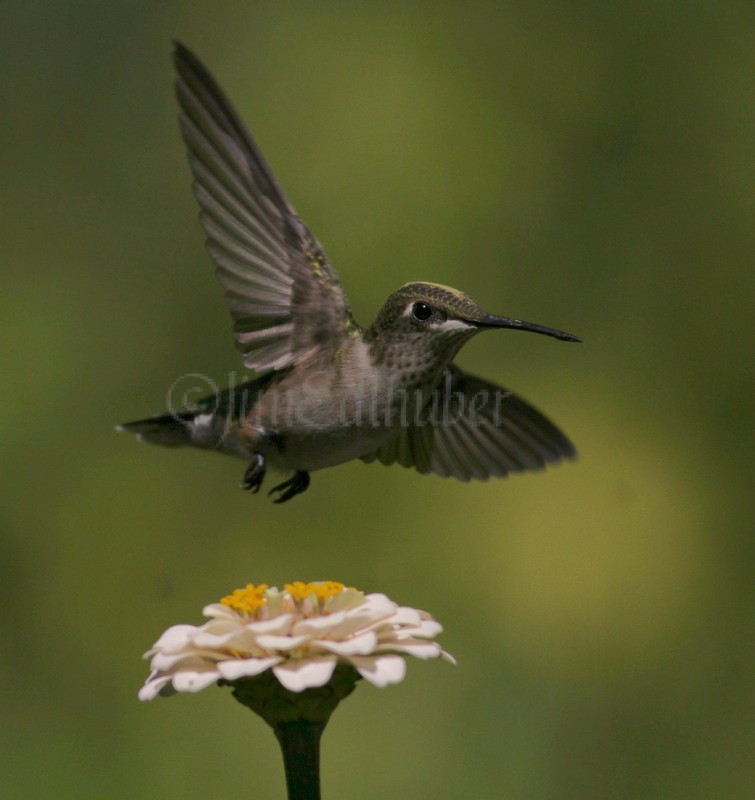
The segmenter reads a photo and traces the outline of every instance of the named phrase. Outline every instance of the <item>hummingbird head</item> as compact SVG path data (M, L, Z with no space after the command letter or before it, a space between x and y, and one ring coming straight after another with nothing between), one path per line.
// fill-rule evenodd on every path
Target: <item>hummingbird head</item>
M464 293L452 288L433 283L415 282L403 286L386 300L375 321L365 334L365 340L371 344L373 351L390 362L411 364L411 368L424 365L441 370L447 366L463 344L480 331L493 328L509 328L539 333L568 341L581 341L577 337L562 331L516 319L489 314Z

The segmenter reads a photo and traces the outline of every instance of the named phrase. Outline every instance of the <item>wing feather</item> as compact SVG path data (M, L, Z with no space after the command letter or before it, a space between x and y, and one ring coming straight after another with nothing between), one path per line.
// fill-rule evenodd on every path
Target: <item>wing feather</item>
M318 242L289 203L255 143L221 89L201 62L183 45L176 43L174 57L177 74L176 93L181 110L180 129L187 148L194 181L194 192L201 210L200 220L208 237L208 249L217 269L217 277L224 288L226 302L234 322L234 336L246 366L257 371L280 370L316 353L330 360L350 328L356 328L337 274Z
M403 428L376 451L361 457L366 462L377 460L386 465L398 463L406 467L413 467L423 474L433 473L463 481L485 480L491 476L505 477L509 473L542 469L546 466L577 455L574 446L558 428L538 411L508 390L463 372L452 364L446 371L433 396L418 421Z

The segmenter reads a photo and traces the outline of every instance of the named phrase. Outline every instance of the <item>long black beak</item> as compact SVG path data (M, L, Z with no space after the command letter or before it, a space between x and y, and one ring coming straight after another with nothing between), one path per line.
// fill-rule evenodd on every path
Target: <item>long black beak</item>
M569 333L537 324L516 319L492 315L488 315L479 320L475 320L474 323L477 327L484 328L508 328L537 333L553 337L565 341L581 342L581 339Z

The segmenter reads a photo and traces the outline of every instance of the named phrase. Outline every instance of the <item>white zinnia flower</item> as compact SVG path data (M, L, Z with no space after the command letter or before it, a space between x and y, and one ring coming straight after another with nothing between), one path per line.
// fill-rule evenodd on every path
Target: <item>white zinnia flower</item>
M249 585L204 608L203 614L211 619L202 626L176 625L165 631L145 657L151 657L152 672L139 693L140 700L148 700L176 692L196 692L222 679L230 681L256 676L270 669L284 688L296 692L328 683L338 662L349 664L366 680L380 687L401 681L405 674L404 656L411 655L423 659L442 657L455 664L454 659L432 640L443 628L425 612L396 604L383 594L365 594L336 582L295 583L284 586L284 591L265 585Z

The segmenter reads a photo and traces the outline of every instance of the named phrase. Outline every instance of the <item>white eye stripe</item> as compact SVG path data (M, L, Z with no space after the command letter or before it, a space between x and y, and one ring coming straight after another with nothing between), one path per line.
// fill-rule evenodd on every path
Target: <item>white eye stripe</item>
M444 330L450 331L457 330L469 330L474 329L475 326L461 320L455 319L448 319L439 324L439 326Z

